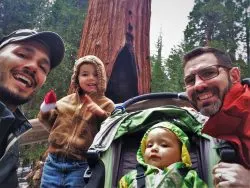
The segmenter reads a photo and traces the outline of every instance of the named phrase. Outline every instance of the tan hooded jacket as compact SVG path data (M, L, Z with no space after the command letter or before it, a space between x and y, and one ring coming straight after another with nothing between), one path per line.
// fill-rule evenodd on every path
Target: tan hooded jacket
M78 160L85 160L85 154L92 142L95 136L99 129L101 122L109 116L114 109L114 104L111 100L104 96L104 93L106 89L106 74L104 66L101 60L94 56L90 55L81 58L77 61L74 68L74 72L72 76L71 83L71 94L59 100L56 104L56 108L45 113L40 112L38 115L39 120L41 121L50 133L48 141L49 141L49 145L48 152ZM89 94L92 100L106 112L106 117L101 118L96 116L90 112L86 110L86 104L81 102L79 93L80 89L78 82L78 77L80 66L86 63L91 63L96 66L98 80L97 91L98 92Z

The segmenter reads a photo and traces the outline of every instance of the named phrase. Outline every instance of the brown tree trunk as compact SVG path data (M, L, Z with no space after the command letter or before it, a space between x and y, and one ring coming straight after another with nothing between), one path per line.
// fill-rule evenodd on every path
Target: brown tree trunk
M107 73L108 81L109 79L106 95L116 102L121 102L139 94L142 94L150 92L150 82L151 78L150 63L149 40L150 21L151 11L151 0L89 0L89 7L83 30L78 56L79 57L86 55L95 55L101 59L104 62Z

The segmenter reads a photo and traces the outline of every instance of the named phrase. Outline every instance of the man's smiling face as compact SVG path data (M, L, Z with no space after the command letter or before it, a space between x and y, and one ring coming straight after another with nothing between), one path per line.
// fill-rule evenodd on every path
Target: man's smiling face
M186 77L190 75L195 74L194 85L186 88L186 91L189 98L193 103L201 112L203 114L209 116L214 114L219 111L220 107L222 106L223 100L225 95L232 86L231 73L228 69L218 66L218 76L208 80L202 80L196 73L201 70L207 67L214 65L218 65L218 61L216 57L211 53L206 53L199 56L193 58L186 63L184 70L184 76Z
M8 105L16 107L16 106L24 103L31 99L37 90L43 85L50 70L50 62L48 50L40 43L35 41L22 41L24 42L12 43L7 45L0 50L0 100L8 106Z

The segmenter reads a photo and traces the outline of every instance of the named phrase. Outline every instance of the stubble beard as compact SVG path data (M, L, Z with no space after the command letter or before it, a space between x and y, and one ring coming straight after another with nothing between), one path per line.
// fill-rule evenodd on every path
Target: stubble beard
M223 103L225 96L232 86L232 83L229 77L228 80L228 85L223 91L221 96L220 97L219 90L218 88L211 88L214 90L213 93L217 94L218 98L218 100L207 106L201 107L200 110L197 106L197 103L193 104L201 113L202 114L206 116L212 116L216 114L216 113L220 111L220 110L223 105ZM192 98L194 99L196 95L195 93Z
M209 105L210 106L202 107L200 110L201 114L205 115L206 116L211 116L218 112L220 109L222 105L222 102L220 98L219 100L218 100L215 102Z
M8 76L7 71L1 71L0 74L0 101L4 103L7 106L11 106L18 107L16 106L24 104L30 101L33 97L37 91L37 89L36 89L27 97L23 97L12 91L7 87L1 84L2 83L3 83L7 80ZM26 72L24 73L28 74L26 69L24 69L23 72ZM34 77L35 76L30 73L29 74Z
M26 103L31 100L32 96L33 97L35 93L34 91L30 96L26 97L19 96L19 95L12 92L7 88L3 86L0 85L0 99L2 102L8 106L8 105L15 106L21 105Z

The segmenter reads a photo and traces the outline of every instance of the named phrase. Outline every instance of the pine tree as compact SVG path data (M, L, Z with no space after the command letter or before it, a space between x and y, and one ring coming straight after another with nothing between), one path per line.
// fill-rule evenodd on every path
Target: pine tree
M223 49L229 53L235 59L236 50L237 50L239 42L242 41L242 37L243 29L242 24L243 8L240 4L235 1L221 0L205 0L207 1L200 0L196 0L194 7L189 16L189 22L186 28L184 33L185 37L185 42L193 47L202 46L210 46L219 48Z
M184 49L183 51L182 46L184 45L179 45L179 46L172 48L172 49L168 58L166 59L165 64L167 68L167 73L168 79L166 84L169 91L176 92L181 92L184 90L183 75L182 58Z
M6 35L15 30L20 29L27 28L32 29L39 28L39 24L42 22L44 16L49 10L51 4L50 1L46 0L36 0L38 1L30 0L1 0L0 3L0 38L1 38Z
M160 34L157 41L156 46L157 50L157 54L154 56L153 56L151 60L152 64L152 71L151 76L152 74L151 87L151 91L154 92L161 92L166 91L165 85L166 81L167 78L165 73L164 72L164 68L162 64L163 63L162 56L162 46L163 48L162 39L162 35L160 32Z

